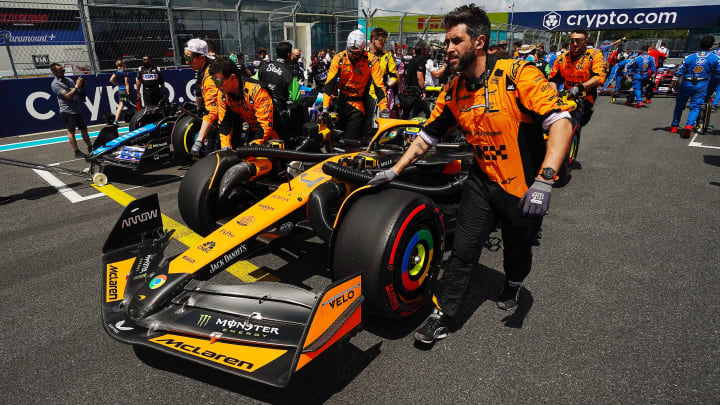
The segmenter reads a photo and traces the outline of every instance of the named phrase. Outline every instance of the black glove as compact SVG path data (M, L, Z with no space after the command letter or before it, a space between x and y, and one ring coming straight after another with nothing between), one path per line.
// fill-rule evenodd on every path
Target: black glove
M580 93L584 91L584 85L580 84L571 88L568 93L573 99L579 97Z
M320 117L320 121L321 121L327 124L328 123L330 122L330 112L328 107L323 107L322 113L321 113Z
M537 179L534 182L521 199L523 216L540 217L546 214L549 208L549 204L552 190L553 182Z
M388 182L392 181L398 174L391 168L384 171L378 173L366 184L369 185L374 186Z
M203 141L198 139L199 140L196 140L191 149L190 153L192 157L196 158L200 158L201 151L204 145Z
M384 109L380 111L379 116L381 118L390 118L390 114L389 111L390 110Z

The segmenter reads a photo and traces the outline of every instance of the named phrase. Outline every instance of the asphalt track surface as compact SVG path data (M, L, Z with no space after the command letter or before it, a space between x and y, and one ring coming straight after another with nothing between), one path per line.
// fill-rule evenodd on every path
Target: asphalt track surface
M579 161L567 186L553 190L550 212L545 219L541 246L535 249L534 268L527 280L520 307L514 312L501 312L494 303L503 282L502 251L485 250L476 269L463 318L446 339L429 348L414 345L411 335L428 311L399 323L364 317L365 330L300 371L287 389L276 389L156 352L119 343L104 333L100 320L101 246L122 210L120 202L158 192L164 215L181 223L175 198L184 167L172 166L138 176L110 175L112 199L80 178L54 175L76 193L61 192L32 170L3 165L0 192L12 200L0 206L1 279L0 386L6 400L19 403L334 403L678 403L719 403L720 395L720 310L717 295L720 267L720 131L697 137L692 143L664 130L669 124L675 99L657 99L647 108L639 110L610 104L605 96L597 102L595 116L583 132ZM278 280L316 289L329 283L324 246L318 239L288 241L276 250L238 266L226 279ZM70 147L65 143L0 153L2 157L52 163L70 160ZM2 145L39 137L0 139ZM69 161L62 165L82 169L82 161ZM720 129L720 113L711 120Z

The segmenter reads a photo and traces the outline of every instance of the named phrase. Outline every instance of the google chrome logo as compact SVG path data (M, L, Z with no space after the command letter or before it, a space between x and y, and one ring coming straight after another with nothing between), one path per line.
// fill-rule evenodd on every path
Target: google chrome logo
M149 288L151 289L155 289L160 287L165 283L167 279L167 275L158 275L151 280L149 284Z

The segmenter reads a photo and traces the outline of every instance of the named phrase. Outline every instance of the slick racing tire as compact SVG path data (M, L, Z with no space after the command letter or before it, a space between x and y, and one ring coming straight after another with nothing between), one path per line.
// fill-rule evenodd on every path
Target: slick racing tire
M201 126L201 122L189 116L183 116L175 122L172 130L171 139L174 157L178 160L182 161L186 161L191 159L190 151L194 143Z
M231 209L218 202L218 194L220 182L225 171L233 165L241 161L233 151L220 151L201 159L189 168L180 185L178 195L178 204L181 216L189 228L201 235L206 236L218 228L217 220L231 214Z
M352 206L338 227L332 256L334 275L337 280L362 270L363 282L363 292L368 309L386 319L399 319L409 316L417 311L431 298L430 287L437 274L444 241L444 230L440 212L431 200L419 194L400 190L391 189L360 197Z

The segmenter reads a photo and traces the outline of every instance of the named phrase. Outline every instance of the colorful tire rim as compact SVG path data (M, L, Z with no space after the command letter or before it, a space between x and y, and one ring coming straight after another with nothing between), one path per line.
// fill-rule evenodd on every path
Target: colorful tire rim
M419 229L412 237L407 245L403 256L401 276L401 290L403 293L399 294L402 301L411 302L417 299L415 296L423 286L429 274L433 260L434 250L434 243L432 233L426 229Z
M571 142L570 149L568 155L568 166L572 165L576 159L579 140L577 135L574 135Z
M155 277L150 281L149 286L150 289L156 289L160 287L166 282L167 278L167 276L163 274L164 275L159 275Z

